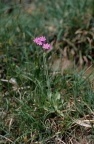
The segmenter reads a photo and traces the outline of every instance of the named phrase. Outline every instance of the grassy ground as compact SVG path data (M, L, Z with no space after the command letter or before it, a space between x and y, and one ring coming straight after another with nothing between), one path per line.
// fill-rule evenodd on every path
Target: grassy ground
M0 139L0 143L3 144L23 144L80 144L94 144L94 70L93 66L94 62L94 5L93 0L81 0L77 1L73 0L64 0L63 2L59 0L53 1L55 0L48 1L44 0L38 1L36 0L29 5L19 4L11 5L0 3L0 70ZM48 42L51 43L52 51L45 51L40 46L36 46L33 42L34 37L42 35L46 36Z

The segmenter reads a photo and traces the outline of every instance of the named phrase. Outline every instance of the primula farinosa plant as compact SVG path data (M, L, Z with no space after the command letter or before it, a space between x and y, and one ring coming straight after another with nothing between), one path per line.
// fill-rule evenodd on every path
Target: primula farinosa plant
M53 106L53 110L50 111L57 111L61 116L61 114L58 108L60 108L60 103L62 103L61 98L60 100L60 95L57 91L53 96L53 94L51 90L50 82L49 73L48 69L49 69L47 64L49 63L46 61L46 53L47 52L43 51L43 61L42 61L44 69L44 73L46 77L46 84L48 89L47 90L47 96L44 103L46 104L44 106L46 110L50 108L52 109ZM51 49L51 45L50 44L46 42L46 40L45 36L40 36L42 37L37 37L32 41L35 43L40 46L44 49L47 50ZM47 101L48 99L48 103Z
M52 46L48 43L46 43L46 39L45 36L40 36L42 37L37 37L32 41L35 43L38 45L39 45L44 49L50 49L51 47Z

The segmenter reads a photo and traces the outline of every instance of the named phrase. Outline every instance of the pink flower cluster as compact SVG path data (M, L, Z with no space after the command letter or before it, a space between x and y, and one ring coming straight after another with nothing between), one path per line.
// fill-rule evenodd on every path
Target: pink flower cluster
M45 44L46 40L45 36L40 36L42 37L36 37L33 41L38 45L42 46L43 49L50 49L51 47L51 45L47 43L46 42Z

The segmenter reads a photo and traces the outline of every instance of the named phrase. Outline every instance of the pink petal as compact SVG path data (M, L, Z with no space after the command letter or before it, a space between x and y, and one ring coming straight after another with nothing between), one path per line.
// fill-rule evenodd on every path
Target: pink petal
M45 42L46 40L47 39L43 36L41 36L40 39L40 41Z

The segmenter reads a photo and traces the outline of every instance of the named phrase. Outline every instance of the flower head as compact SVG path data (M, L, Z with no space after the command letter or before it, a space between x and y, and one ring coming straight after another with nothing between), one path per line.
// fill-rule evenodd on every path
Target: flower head
M41 40L39 40L41 39L36 37L33 41L38 45L42 45L43 44Z
M46 42L45 44L46 40L45 36L40 36L42 37L37 37L32 41L34 42L38 45L42 46L43 49L50 49L51 47L51 45L47 43Z
M46 40L47 39L43 36L39 37L36 37L33 41L38 45L43 45L43 44Z
M45 44L43 44L42 48L45 49L50 49L51 47L51 45L47 43Z

